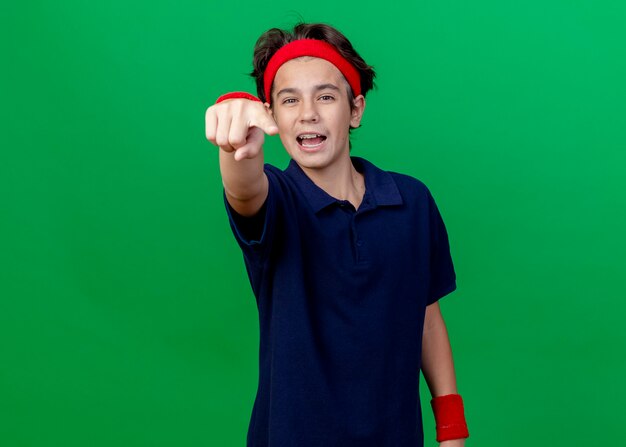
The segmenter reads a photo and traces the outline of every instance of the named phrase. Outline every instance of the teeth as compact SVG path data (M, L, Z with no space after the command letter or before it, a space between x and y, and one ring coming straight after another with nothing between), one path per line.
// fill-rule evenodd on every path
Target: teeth
M321 145L323 143L313 144L307 144L303 142L302 145L304 147L316 147Z
M322 135L316 134L307 134L299 136L301 137L299 138L303 139L310 139L315 138Z

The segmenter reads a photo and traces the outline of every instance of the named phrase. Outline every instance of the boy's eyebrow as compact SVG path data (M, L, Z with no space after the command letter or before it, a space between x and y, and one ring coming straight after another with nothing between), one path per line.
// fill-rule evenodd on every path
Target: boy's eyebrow
M336 85L328 83L324 84L322 84L314 86L314 91L324 90L328 89L329 90L333 90L339 92L340 90ZM277 94L277 97L281 95L281 94L292 93L299 93L300 91L299 89L293 88L283 88L285 89L281 89Z

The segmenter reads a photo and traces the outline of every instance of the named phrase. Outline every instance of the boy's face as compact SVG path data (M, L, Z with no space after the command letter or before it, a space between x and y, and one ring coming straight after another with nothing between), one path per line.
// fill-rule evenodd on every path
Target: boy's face
M349 85L339 70L331 63L323 59L305 56L288 61L280 67L274 79L272 98L273 107L270 111L278 126L281 140L289 155L302 167L312 169L324 169L343 157L349 157L349 128L359 126L365 105L364 97L360 95L354 99L355 107L351 110L348 98ZM307 136L314 138L301 138Z

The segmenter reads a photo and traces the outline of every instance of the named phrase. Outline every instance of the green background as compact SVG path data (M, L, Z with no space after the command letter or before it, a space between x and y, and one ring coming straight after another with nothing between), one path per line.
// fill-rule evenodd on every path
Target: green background
M527 1L342 2L321 0L301 7L290 1L266 2L168 1L134 2L108 1L14 2L0 6L0 146L0 446L243 446L257 383L258 319L241 256L228 225L223 205L216 149L204 137L204 112L222 92L254 89L249 73L254 41L267 28L292 26L298 19L328 22L346 33L365 60L376 67L378 89L370 93L362 128L353 133L353 154L364 156L383 168L419 177L432 191L447 225L459 288L440 302L453 347L459 391L464 398L470 434L466 446L570 446L615 445L623 441L626 359L625 299L626 207L626 4L622 1L531 0ZM428 390L422 377L421 389L426 445L436 445ZM288 160L276 136L266 142L266 160L283 168Z

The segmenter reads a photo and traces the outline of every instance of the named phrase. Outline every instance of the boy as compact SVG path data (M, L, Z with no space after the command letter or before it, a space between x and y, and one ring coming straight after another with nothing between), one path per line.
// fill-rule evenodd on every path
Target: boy
M359 127L365 107L365 95L372 87L375 74L339 31L325 24L297 24L291 32L271 28L258 39L254 54L254 72L259 98L240 92L223 95L206 112L206 139L218 146L226 209L234 236L241 248L259 312L260 324L259 384L247 435L247 447L423 447L422 417L419 396L419 372L421 367L433 398L431 402L437 425L437 439L441 446L462 446L468 434L461 397L457 392L450 344L437 300L456 289L456 280L445 227L429 189L420 181L405 175L383 171L364 159L350 156L349 130ZM284 171L263 162L264 133L279 136L292 161Z

